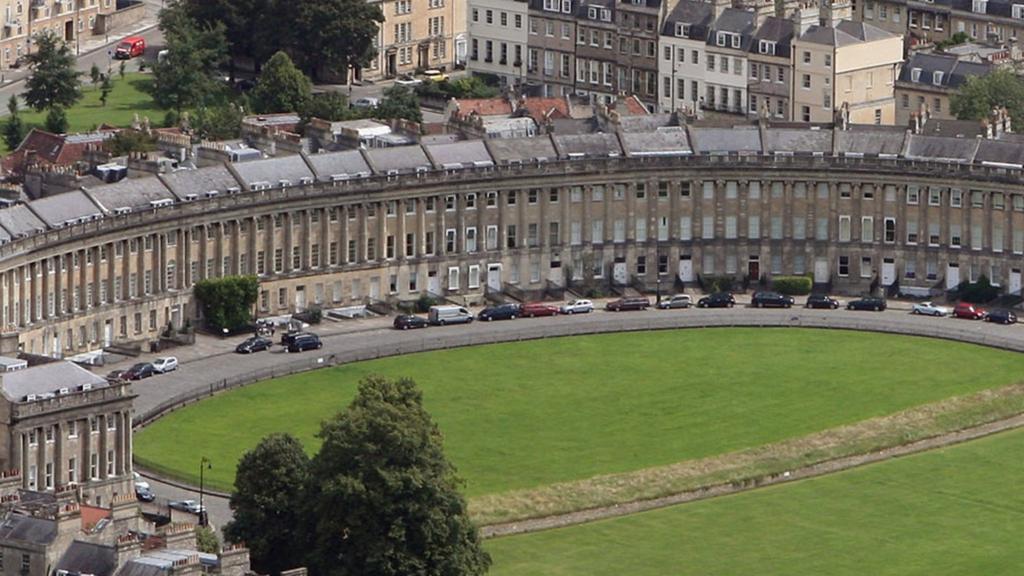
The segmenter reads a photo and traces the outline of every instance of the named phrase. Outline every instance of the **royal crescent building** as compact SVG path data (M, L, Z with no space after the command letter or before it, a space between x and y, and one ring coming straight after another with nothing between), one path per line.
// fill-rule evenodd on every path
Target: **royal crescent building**
M532 138L476 140L287 156L201 168L86 188L0 209L0 290L4 353L24 352L60 357L97 349L110 344L154 340L167 325L178 326L197 317L190 289L199 280L243 273L259 276L259 315L281 314L317 305L327 308L381 301L414 300L426 292L456 301L482 301L486 292L513 292L535 298L554 288L590 283L653 286L660 281L688 287L711 275L770 280L777 275L807 275L836 293L859 294L873 287L913 293L936 292L985 275L1011 293L1020 293L1024 251L1024 146L1010 130L1008 118L985 137L942 137L886 126L786 127L751 124L733 128L656 124L668 114L622 123L615 132L544 135Z

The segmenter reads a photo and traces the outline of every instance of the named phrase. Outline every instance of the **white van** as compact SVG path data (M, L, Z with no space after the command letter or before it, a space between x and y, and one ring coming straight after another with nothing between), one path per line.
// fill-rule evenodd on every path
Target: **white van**
M441 305L439 306L432 306L429 311L429 322L433 325L439 325L467 323L472 322L474 317L466 308L455 305Z

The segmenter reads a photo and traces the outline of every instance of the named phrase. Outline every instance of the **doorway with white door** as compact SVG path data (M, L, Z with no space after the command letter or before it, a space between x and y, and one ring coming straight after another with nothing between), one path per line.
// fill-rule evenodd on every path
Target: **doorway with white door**
M680 255L679 261L678 276L680 280L685 283L694 281L694 277L692 255L686 254L684 255Z
M1017 268L1012 268L1010 272L1009 280L1008 293L1011 295L1021 295L1021 269Z
M502 291L502 265L499 263L492 263L488 264L487 273L487 287L489 291L497 293Z
M882 286L892 286L896 281L896 270L894 258L883 258L882 275Z
M827 258L820 257L815 259L814 266L814 282L821 284L828 283L830 279L829 262Z
M626 262L621 258L617 258L613 265L613 283L620 285L624 285L628 283L628 271Z
M946 279L946 289L948 290L956 288L960 283L960 276L959 263L952 262L947 264Z

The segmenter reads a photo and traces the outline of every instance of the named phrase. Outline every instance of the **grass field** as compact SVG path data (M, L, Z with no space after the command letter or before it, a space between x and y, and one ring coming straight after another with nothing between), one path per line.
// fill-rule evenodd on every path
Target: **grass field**
M944 449L856 469L826 477L579 526L489 541L486 546L495 559L490 575L596 576L733 575L781 576L942 575L1020 575L1024 566L1024 495L1020 480L1024 475L1024 431L1015 431Z
M247 387L170 414L137 434L134 454L140 463L194 482L200 453L212 459L215 467L206 474L207 485L229 490L238 458L264 435L278 430L294 433L313 451L319 423L348 405L360 377L371 373L414 377L424 390L426 405L446 435L446 450L467 482L466 493L473 496L639 469L748 448L886 414L939 399L1014 382L1024 374L1024 355L944 341L856 332L751 328L615 334L505 344L397 357L307 373Z
M100 101L101 93L98 86L93 86L87 78L83 77L83 99L67 112L70 133L89 131L104 123L117 126L128 126L133 122L135 113L141 119L148 116L153 126L162 125L166 111L156 107L146 89L151 80L151 75L134 72L126 74L123 79L119 76L115 65L113 77L113 89L109 96L105 108ZM47 112L36 113L29 110L24 110L19 113L28 128L44 125ZM133 68L133 64L128 65Z

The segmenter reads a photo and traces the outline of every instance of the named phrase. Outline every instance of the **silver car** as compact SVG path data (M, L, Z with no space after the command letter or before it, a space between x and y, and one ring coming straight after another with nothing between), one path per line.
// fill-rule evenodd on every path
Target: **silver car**
M660 301L657 306L660 309L671 309L688 308L692 306L692 299L689 295L683 294L672 295L670 298L665 298Z
M580 299L571 301L561 306L559 309L561 313L569 315L581 313L587 313L592 312L594 308L591 300Z
M915 314L934 316L947 316L950 312L949 308L944 306L936 305L931 302L915 303L910 313Z

